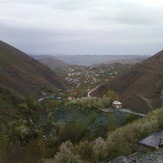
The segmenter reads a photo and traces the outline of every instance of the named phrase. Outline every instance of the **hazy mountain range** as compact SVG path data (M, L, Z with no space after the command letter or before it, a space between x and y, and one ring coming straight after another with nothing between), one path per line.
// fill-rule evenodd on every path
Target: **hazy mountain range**
M56 55L52 56L48 55L31 55L31 56L40 61L43 62L44 58L53 58L61 61L67 64L72 64L83 65L87 66L96 65L104 63L112 63L117 61L120 62L127 63L131 62L136 63L146 59L151 56L145 55Z

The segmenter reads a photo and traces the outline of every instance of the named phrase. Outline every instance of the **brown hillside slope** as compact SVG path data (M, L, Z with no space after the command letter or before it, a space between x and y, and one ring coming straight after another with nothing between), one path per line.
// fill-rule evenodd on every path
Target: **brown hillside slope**
M40 95L41 91L49 89L54 91L58 89L66 89L67 86L64 83L61 78L57 76L54 72L44 65L40 63L31 57L27 55L19 50L1 41L0 42L0 87L6 88L17 95L25 96L31 94L35 94Z
M113 89L117 91L123 104L124 108L129 108L138 112L146 113L162 105L162 99L161 99L163 95L163 51L160 51L160 52L141 63L137 64L130 69L129 71L106 84L107 85L103 85L92 94L95 96L103 96L109 89Z

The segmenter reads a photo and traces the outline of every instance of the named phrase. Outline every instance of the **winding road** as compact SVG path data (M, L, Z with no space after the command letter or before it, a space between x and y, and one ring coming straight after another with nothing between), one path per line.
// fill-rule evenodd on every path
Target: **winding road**
M87 95L89 96L87 97L91 97L91 93L95 91L99 86L99 84L97 87L93 88L89 91Z

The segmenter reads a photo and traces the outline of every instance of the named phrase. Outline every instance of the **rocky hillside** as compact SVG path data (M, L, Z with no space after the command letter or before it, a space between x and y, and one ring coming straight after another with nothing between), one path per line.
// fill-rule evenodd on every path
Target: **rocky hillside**
M50 69L46 66L40 63L31 57L27 55L19 50L1 41L0 42L0 86L1 88L9 90L13 94L21 96L27 96L31 94L41 95L41 91L44 91L51 90L55 91L59 89L66 89L67 87L62 79L58 76Z
M129 71L117 78L110 81L106 84L101 85L92 95L97 96L102 96L110 89L117 91L123 104L123 107L132 109L133 110L139 112L146 113L162 105L163 95L163 82L162 84L163 78L163 51L161 51L158 53L146 60L141 63L139 63L132 67Z

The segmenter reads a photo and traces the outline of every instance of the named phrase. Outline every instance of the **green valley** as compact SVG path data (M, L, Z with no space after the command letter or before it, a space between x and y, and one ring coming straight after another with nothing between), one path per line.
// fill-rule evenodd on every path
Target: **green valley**
M3 42L0 42L0 162L5 163L98 163L108 159L112 159L120 155L125 155L129 156L138 151L138 141L155 132L161 132L163 129L163 108L161 107L162 93L162 69L160 65L162 64L162 51L147 60L137 64L115 62L110 64L106 63L94 66L72 65L61 62L46 58L46 63L50 68L15 48ZM146 114L139 114L133 111L141 111L140 104L132 100L135 94L146 102L151 98L151 105L157 106L150 111L142 106ZM132 109L132 105L128 105L124 109L123 98L125 97L133 102L136 109ZM114 106L112 102L119 102L122 106ZM59 65L54 66L55 62ZM122 98L122 105L120 102ZM158 98L155 97L159 94Z

